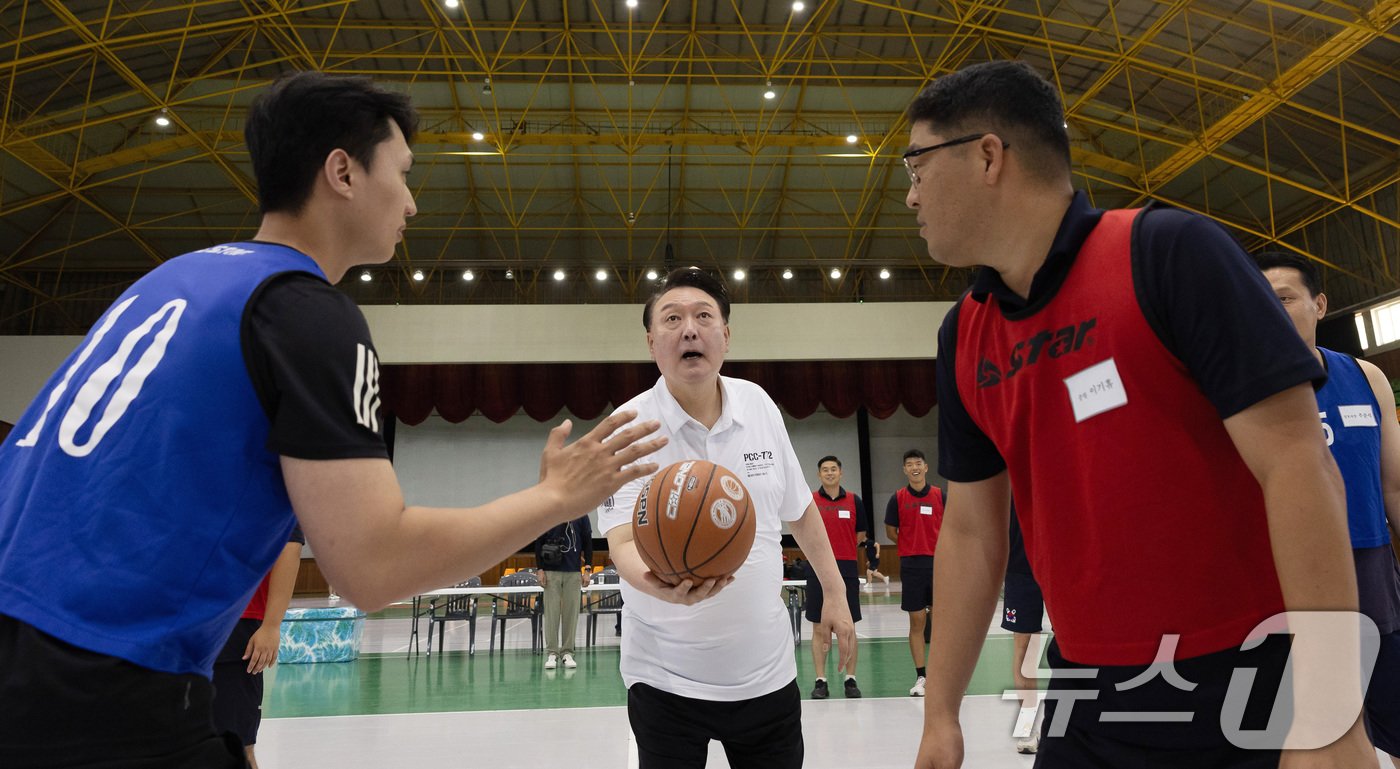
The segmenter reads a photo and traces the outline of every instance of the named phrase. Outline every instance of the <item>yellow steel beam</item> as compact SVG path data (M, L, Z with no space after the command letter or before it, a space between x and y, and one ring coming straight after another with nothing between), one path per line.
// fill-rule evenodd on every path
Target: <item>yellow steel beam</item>
M79 37L95 45L94 49L119 76L154 105L160 105L160 98L121 58L111 51L101 39L58 0L45 0L46 4L55 15L77 33ZM253 184L209 145L202 142L195 134L203 149L210 154L211 159L228 177L233 185L250 200L257 200ZM182 131L194 134L193 129L175 113L169 113L169 117Z
M77 54L95 52L100 45L113 50L139 45L148 45L170 40L182 34L202 36L245 27L254 22L279 18L282 12L275 10L251 16L198 23L175 29L155 29L108 38L100 42L83 36L83 42L50 49L42 44L45 38L77 30L67 24L63 26L32 35L20 37L9 43L0 43L0 56L12 45L18 53L21 48L38 46L38 52L25 56L17 56L5 66L14 74L34 66L65 60ZM354 0L330 0L297 7L296 13L303 14L328 8L340 7L351 4Z
M1379 0L1373 8L1363 16L1360 24L1348 25L1313 50L1257 93L1203 131L1191 145L1184 147L1150 170L1142 180L1142 187L1148 194L1175 178L1203 158L1214 153L1224 144L1282 104L1400 21L1400 0Z

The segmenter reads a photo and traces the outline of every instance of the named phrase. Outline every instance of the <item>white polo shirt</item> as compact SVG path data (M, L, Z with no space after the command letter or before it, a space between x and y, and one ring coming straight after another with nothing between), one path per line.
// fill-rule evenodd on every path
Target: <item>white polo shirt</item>
M711 701L738 701L770 694L796 679L792 627L781 597L781 522L799 519L812 500L778 408L762 388L749 381L720 376L723 403L720 417L710 431L683 411L663 380L619 408L637 410L639 420L659 419L668 444L648 458L663 467L682 460L705 459L728 468L743 481L751 495L756 516L756 534L753 549L730 585L713 597L692 606L672 604L643 593L622 580L624 628L620 670L626 686L641 682L672 694ZM597 511L600 531L631 523L635 501L646 479L640 479L623 487Z

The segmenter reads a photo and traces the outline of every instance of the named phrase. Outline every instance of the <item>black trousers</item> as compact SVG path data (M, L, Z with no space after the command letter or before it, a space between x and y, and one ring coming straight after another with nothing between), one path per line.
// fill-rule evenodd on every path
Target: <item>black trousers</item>
M639 769L704 769L708 755L708 744L711 739L721 741L732 769L800 769L804 760L800 692L794 681L775 692L752 699L737 701L709 701L678 696L644 684L633 684L628 691L628 715L639 753Z
M236 737L216 735L211 718L212 684L202 676L161 673L72 646L8 616L0 615L0 748L0 767L15 769L21 767L90 767L94 769L218 769L247 767L244 752Z

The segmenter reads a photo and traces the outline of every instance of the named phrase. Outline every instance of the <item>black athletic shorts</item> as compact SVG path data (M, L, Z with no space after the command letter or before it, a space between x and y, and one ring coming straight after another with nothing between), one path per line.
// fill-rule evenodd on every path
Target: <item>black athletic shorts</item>
M900 558L900 576L902 584L901 609L907 612L919 611L931 606L932 600L933 570L933 556L908 556Z
M860 607L860 591L857 562L852 560L837 560L837 565L845 584L846 598L853 622L859 622L862 618ZM805 603L807 621L814 623L820 623L825 594L809 562L804 564L804 574L807 581Z
M232 732L246 745L255 745L261 719L261 710L264 688L263 673L251 674L247 672L248 661L242 658L251 637L262 625L262 620L241 618L225 646L216 659L213 675L214 692L213 711L214 726L217 732Z
M202 675L161 673L109 656L74 647L11 617L0 615L0 754L0 767L68 768L95 765L124 769L217 769L247 766L244 750L235 737L215 733L210 716L212 686Z
M1065 661L1053 639L1049 646L1048 660L1053 672L1046 698L1035 769L1083 769L1087 767L1230 767L1234 769L1260 769L1277 767L1281 755L1278 750L1247 750L1230 744L1221 722L1234 723L1236 716L1221 714L1234 670L1256 670L1239 726L1244 730L1262 730L1268 723L1288 658L1290 643L1288 636L1273 635L1250 651L1231 649L1171 663L1178 676L1195 687L1188 693L1158 672L1141 681L1148 666L1087 666ZM1158 714L1190 713L1190 720L1132 720L1133 714ZM1063 671L1095 669L1093 678L1065 678ZM1069 714L1065 724L1057 722L1057 713L1068 708ZM1063 695L1072 690L1083 698L1072 699ZM1118 684L1133 684L1120 691Z
M735 701L710 701L679 696L639 682L628 688L628 717L638 746L639 769L703 769L707 764L709 740L722 742L730 766L734 769L801 769L804 757L800 693L795 680L777 691L751 699Z
M1004 579L1002 628L1014 633L1039 633L1043 628L1044 603L1041 589L1031 574L1021 572L1007 571Z
M1400 631L1382 635L1379 653L1367 690L1365 701L1365 725L1374 745L1392 756L1400 756L1400 695L1396 695L1400 688Z

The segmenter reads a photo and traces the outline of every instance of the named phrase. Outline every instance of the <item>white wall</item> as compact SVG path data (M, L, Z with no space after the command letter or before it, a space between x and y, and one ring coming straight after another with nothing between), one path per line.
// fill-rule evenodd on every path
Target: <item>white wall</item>
M456 306L370 306L364 308L382 363L531 362L609 362L649 360L638 305ZM935 358L937 330L951 302L916 303L768 304L734 305L731 317L731 361ZM81 337L47 336L0 336L0 420L14 423L49 376L80 341Z
M491 306L454 305L450 306L369 306L364 308L382 363L648 361L640 305L547 305ZM727 359L738 361L761 360L899 359L933 358L936 353L936 332L951 302L911 303L759 304L734 305L731 314L731 349Z
M75 336L50 336L18 337L0 336L0 420L14 424L52 373L56 370L83 338Z

